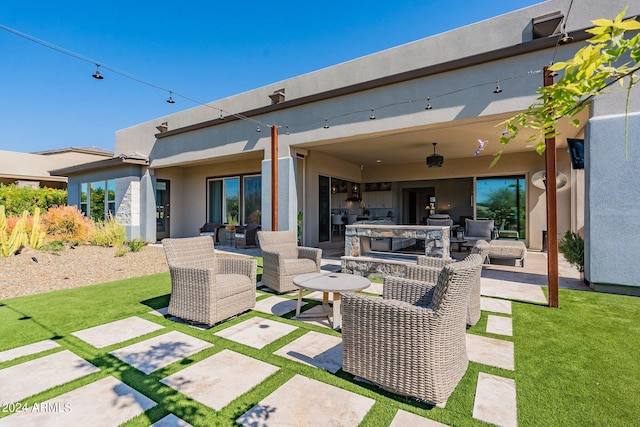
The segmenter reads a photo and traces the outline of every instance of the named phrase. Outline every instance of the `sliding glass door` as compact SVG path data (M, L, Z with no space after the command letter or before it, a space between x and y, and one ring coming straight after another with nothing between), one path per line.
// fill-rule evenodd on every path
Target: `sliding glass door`
M504 177L476 178L476 218L483 218L494 219L496 227L500 230L505 230L512 232L503 234L505 235L518 237L522 239L526 238L526 185L525 176L508 176Z

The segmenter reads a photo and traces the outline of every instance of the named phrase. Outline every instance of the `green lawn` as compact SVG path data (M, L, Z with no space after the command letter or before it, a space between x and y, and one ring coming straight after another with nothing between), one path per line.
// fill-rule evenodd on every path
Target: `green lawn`
M193 425L234 425L234 420L297 373L376 399L376 403L363 422L367 426L387 426L399 408L451 425L462 426L487 425L471 417L478 372L485 372L516 379L519 426L576 426L631 425L640 419L640 357L640 298L560 289L560 309L525 303L513 302L513 322L516 363L515 372L473 363L444 408L435 408L381 391L375 387L354 381L350 375L340 371L334 374L273 355L274 351L311 330L336 335L334 331L284 318L277 319L298 326L297 330L262 349L258 350L214 336L214 332L255 316L276 317L252 311L203 332L147 313L152 309L166 307L169 298L170 280L168 273L0 301L0 351L52 338L61 345L101 368L100 372L44 392L24 401L31 405L112 374L160 404L130 422L126 426L146 426L172 412ZM202 360L224 349L229 349L281 367L277 373L218 412L196 402L157 381L185 367L185 361L175 363L150 375L145 375L108 354L111 350L175 329L210 342L215 346L188 359L187 364ZM164 325L165 329L130 341L102 349L96 349L71 335L75 331L128 317L134 315ZM484 335L487 313L469 332ZM0 369L42 356L43 353L0 364ZM61 351L56 348L43 354Z

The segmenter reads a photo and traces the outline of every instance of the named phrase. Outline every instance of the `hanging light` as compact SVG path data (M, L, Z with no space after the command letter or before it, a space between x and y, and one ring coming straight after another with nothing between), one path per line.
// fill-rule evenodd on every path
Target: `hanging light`
M497 84L497 85L493 92L495 94L501 93L502 91L501 87L500 86L498 81Z
M259 124L256 129L256 132L261 132L261 129Z
M432 109L432 105L430 103L430 97L427 97L427 106L426 104L425 110L430 110Z
M375 114L374 113L374 109L372 109L371 112L371 114L369 118L371 120L375 120L376 118Z
M286 126L285 133L286 135L290 135L289 126Z
M96 72L92 75L93 78L98 79L100 80L104 78L101 74L99 70L100 65L98 64L96 64L97 70L96 68Z
M168 99L166 101L167 103L174 104L175 102L172 98L172 92L170 91L169 93L170 95Z
M569 35L565 30L561 35L558 42L560 44L567 44L573 41L573 37Z
M324 124L323 128L325 129L329 129L330 126L328 125L328 121L325 117Z
M442 166L444 162L444 158L442 155L436 154L436 147L437 143L433 142L433 147L434 151L432 155L431 155L426 158L426 162L427 166L431 168L434 167L442 167Z
M220 110L220 113L219 120L225 120L225 117L223 115L223 110Z

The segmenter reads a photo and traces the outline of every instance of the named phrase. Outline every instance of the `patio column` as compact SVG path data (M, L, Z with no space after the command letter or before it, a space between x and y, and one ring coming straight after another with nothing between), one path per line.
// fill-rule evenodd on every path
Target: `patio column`
M558 288L559 284L558 271L558 259L557 196L556 178L557 174L556 153L556 144L555 137L545 138L546 149L545 150L545 176L547 215L547 241L548 245L547 256L549 300L549 307L557 308L559 306L558 297ZM544 68L544 86L548 86L553 85L554 81L553 76L546 65Z

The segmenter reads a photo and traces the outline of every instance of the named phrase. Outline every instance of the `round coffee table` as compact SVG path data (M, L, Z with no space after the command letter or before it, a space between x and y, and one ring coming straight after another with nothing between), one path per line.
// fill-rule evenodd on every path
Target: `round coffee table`
M331 322L331 311L333 315L333 320L332 325L334 329L339 329L341 324L340 303L340 292L355 291L360 291L370 286L371 282L367 278L351 274L337 273L308 273L293 277L293 283L299 287L298 301L296 311L296 319L311 318L311 316L301 316L300 312L303 292L305 289L323 292L323 307L328 318ZM332 312L329 306L328 293L333 292L333 307Z

